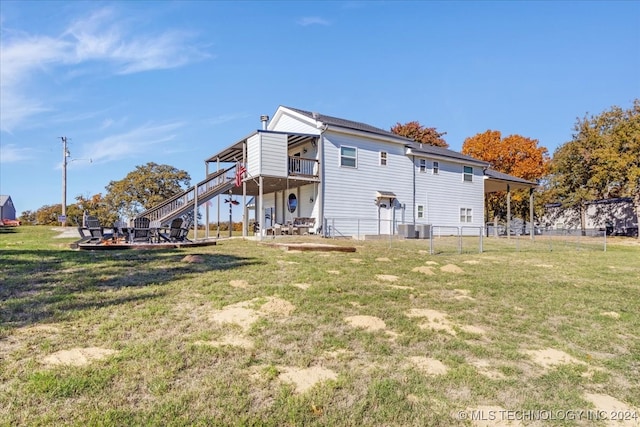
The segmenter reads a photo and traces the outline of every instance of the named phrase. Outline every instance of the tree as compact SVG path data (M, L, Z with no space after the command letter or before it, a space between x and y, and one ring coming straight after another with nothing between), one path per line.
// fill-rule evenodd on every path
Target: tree
M76 199L77 203L74 205L79 212L80 218L86 212L90 215L98 218L101 224L110 225L117 221L119 217L118 212L112 209L111 208L101 193L99 193L90 197L86 198L82 196L77 196Z
M564 207L580 209L581 229L585 232L585 222L586 202L596 199L615 197L628 197L632 198L636 215L640 219L640 99L635 99L631 108L626 110L616 106L596 116L586 116L582 119L578 119L574 127L575 132L571 140L558 148L554 154L551 171L553 190Z
M447 134L445 132L440 133L434 128L428 128L422 125L417 121L412 121L404 124L398 123L390 129L392 133L408 138L420 143L446 148L448 147L448 143L441 137Z
M36 222L36 212L34 212L30 210L27 210L22 212L18 219L23 223L21 224L30 225L34 225Z
M548 150L544 147L538 145L538 140L533 139L518 135L509 135L503 139L500 131L489 130L464 140L462 153L490 163L492 169L500 172L531 181L539 181L548 174L549 159ZM491 195L487 198L488 217L502 217L504 213L503 207L506 206L506 193L502 192ZM524 202L529 198L525 191L515 191L513 195L513 211L524 218L528 211L528 204Z
M124 179L117 181L111 181L106 188L108 192L104 200L111 210L119 215L131 218L143 210L148 209L182 191L181 185L188 187L190 183L190 177L187 172L168 165L160 165L150 162L142 166L136 166L135 170L127 174Z

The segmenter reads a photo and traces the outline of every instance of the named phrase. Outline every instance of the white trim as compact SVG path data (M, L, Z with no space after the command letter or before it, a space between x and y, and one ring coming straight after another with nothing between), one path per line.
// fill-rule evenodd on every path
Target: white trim
M426 158L424 159L418 159L418 169L419 173L427 173L428 169L427 159ZM424 162L424 167L423 165Z
M339 167L355 169L359 168L358 167L358 148L356 147L344 145L340 145L339 148L339 164L338 162ZM343 156L344 158L342 151L343 148L353 149L355 151L355 155L353 158L355 162L355 166L345 165L343 163ZM352 158L350 157L345 157L348 158Z
M458 213L459 213L458 217L459 223L464 224L472 224L473 222L473 208L467 207L460 207L459 205ZM464 215L464 222L462 219ZM463 211L464 209L464 213L463 215Z
M468 166L464 165L463 167L462 174L462 181L465 182L472 183L473 181L473 177L474 173L473 166ZM470 172L466 172L466 168L470 168L471 170ZM466 177L469 176L470 176L471 179L467 180Z
M385 168L388 164L388 152L386 151L380 150L379 153L379 166L384 166ZM384 159L384 164L383 162Z
M440 165L439 166L439 161L432 161L432 175L439 175Z

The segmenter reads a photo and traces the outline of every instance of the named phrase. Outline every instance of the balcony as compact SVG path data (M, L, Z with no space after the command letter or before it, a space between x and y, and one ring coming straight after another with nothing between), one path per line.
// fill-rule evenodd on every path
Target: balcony
M294 177L305 177L316 178L319 176L318 169L318 161L314 159L307 159L296 156L289 156L288 161L288 172L289 176Z

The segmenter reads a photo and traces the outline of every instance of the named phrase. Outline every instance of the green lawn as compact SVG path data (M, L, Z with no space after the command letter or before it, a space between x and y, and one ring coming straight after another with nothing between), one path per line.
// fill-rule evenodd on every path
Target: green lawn
M56 233L45 227L0 228L0 425L293 425L406 426L492 425L506 416L517 425L528 425L531 417L552 417L531 425L603 425L606 416L627 418L621 425L640 425L640 386L640 245L623 239L607 243L607 251L578 249L570 244L514 251L513 242L490 241L485 253L444 253L429 256L425 241L335 241L306 237L314 242L357 246L357 253L290 251L239 239L222 241L216 246L174 250L88 252L68 250L69 239L54 239ZM486 418L482 424L470 418Z

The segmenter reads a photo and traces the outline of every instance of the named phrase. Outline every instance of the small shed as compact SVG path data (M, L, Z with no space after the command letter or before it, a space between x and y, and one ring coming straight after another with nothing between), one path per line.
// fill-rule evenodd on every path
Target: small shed
M9 195L0 195L0 219L7 219L16 220L16 211L11 198Z

